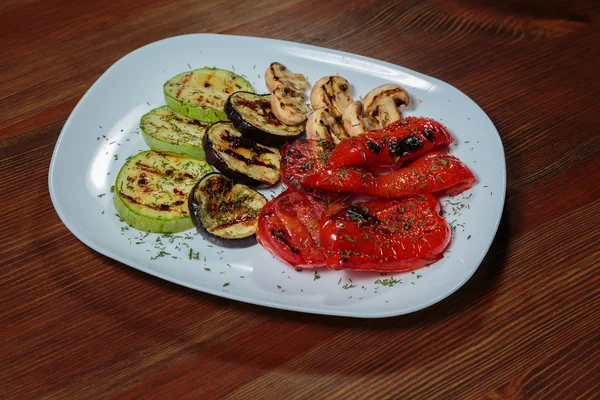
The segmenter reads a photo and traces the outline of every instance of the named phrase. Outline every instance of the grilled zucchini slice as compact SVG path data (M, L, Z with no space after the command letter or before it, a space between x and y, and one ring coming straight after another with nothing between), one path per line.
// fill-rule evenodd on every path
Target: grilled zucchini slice
M224 175L217 173L211 173L201 178L193 189L189 197L189 208L192 219L199 233L212 242L225 247L246 247L256 244L255 234L257 229L259 215L267 200L264 196L255 190L245 185L235 183Z
M203 141L207 162L215 167L223 174L239 183L251 186L257 186L272 185L279 181L281 176L280 171L281 155L278 149L259 144L245 137L235 128L231 122L222 121L209 126L204 136Z
M209 124L204 123L184 116L173 111L167 106L163 106L152 110L141 118L140 125L144 140L151 149L158 152L186 155L201 160L205 160L205 154L202 145L202 139Z
M258 95L253 93L240 91L232 94L227 100L225 107L225 112L236 128L245 136L267 146L277 146L296 139L304 133L305 128L304 124L292 126L287 125L277 119L271 108L271 94Z
M193 227L187 204L187 200L191 189L200 177L212 172L212 168L204 161L182 156L164 154L153 151L144 151L128 159L121 169L116 179L114 194L114 204L119 214L128 224L137 229L150 232L169 233L179 232Z
M226 100L231 93L242 90L253 92L251 84L244 78L230 71L213 68L202 68L177 75L166 82L163 87L166 103L174 111L196 120L208 123L212 123L222 120L228 120L223 108Z

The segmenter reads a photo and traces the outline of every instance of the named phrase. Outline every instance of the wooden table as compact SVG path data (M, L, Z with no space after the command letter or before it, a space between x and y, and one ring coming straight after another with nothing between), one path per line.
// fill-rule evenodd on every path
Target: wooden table
M3 213L0 235L1 292L0 398L226 398L249 399L259 398L544 399L590 399L599 393L600 351L600 146L598 116L600 35L597 2L467 1L422 2L418 1L216 1L130 0L126 2L10 0L0 4L0 195ZM506 205L498 234L485 260L470 281L451 297L427 309L397 318L365 320L307 315L244 304L193 291L144 274L90 250L68 231L53 209L48 193L47 174L51 155L62 126L81 96L112 63L135 48L171 36L202 31L284 39L346 51L388 61L438 78L458 87L480 105L495 123L505 145L508 174Z

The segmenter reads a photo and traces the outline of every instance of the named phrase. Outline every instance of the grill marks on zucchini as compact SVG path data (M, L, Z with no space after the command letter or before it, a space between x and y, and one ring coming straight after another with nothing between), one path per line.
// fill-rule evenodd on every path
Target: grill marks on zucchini
M245 247L256 243L254 236L256 232L260 211L267 202L266 198L256 191L242 184L236 184L224 175L216 173L211 173L202 178L193 189L189 199L189 208L195 225L200 233L212 242L229 247Z
M242 136L230 122L219 122L208 128L204 138L204 148L207 155L207 161L228 177L241 183L256 186L263 184L271 185L276 183L280 178L280 171L281 155L277 149L259 144Z
M193 227L186 204L188 194L198 178L212 171L211 167L203 161L181 156L169 155L151 151L144 151L130 158L121 169L116 179L114 203L121 217L129 224L135 228L145 231L166 233L171 232L178 232Z
M248 92L236 92L229 97L225 105L225 112L236 128L245 136L265 145L280 145L299 137L304 131L304 124L292 126L287 125L279 120L274 113L271 104L271 94L259 95Z
M163 106L152 110L141 118L140 125L143 135L145 141L150 148L158 152L163 152L180 154L203 160L206 158L202 147L202 138L206 129L208 124L187 117L173 111L166 106Z
M202 68L177 75L165 83L163 87L166 103L173 110L188 117L208 123L212 123L228 119L223 109L226 99L231 93L242 90L253 92L251 84L244 78L230 71L213 68Z

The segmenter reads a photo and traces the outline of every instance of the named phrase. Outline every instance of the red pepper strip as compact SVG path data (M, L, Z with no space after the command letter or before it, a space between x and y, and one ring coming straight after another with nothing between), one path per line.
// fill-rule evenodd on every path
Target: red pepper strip
M431 119L410 117L395 122L384 128L376 131L372 131L346 140L338 144L329 158L329 167L336 167L361 166L368 167L375 167L388 166L415 159L421 155L437 148L449 145L453 141L453 137L443 125Z
M436 193L444 193L450 195L455 195L472 187L476 180L472 172L456 157L443 152L436 151L425 155L406 166L386 175L376 176L365 170L350 167L346 168L330 169L305 177L301 184L307 188L326 190L336 192L348 192L366 194L374 197L393 198L411 197L419 194Z
M329 169L309 175L302 179L301 186L310 190L315 189L333 192L344 192L368 194L376 190L376 177L368 171L361 169L351 167L347 168L339 168Z
M440 209L439 201L433 194L397 200L373 200L343 208L331 214L327 212L321 226L321 238L327 254L327 267L334 269L340 269L387 272L397 272L415 269L432 263L442 258L442 254L450 242L451 230L446 220L439 215Z
M326 204L304 193L289 189L267 203L263 208L259 217L257 232L257 241L279 259L297 268L311 268L324 266L326 261L319 235L320 219L326 208Z
M403 168L389 174L377 177L377 183L374 190L368 194L376 197L397 198L412 196L419 194L433 193L455 195L460 193L472 187L476 183L476 178L469 168L456 157L443 152L436 151L425 155Z
M287 187L307 192L317 197L331 201L339 200L342 196L338 194L328 192L311 190L301 187L301 180L307 175L312 174L324 170L326 164L335 146L333 143L325 140L312 140L303 138L290 143L286 143L282 151L281 169L282 179Z

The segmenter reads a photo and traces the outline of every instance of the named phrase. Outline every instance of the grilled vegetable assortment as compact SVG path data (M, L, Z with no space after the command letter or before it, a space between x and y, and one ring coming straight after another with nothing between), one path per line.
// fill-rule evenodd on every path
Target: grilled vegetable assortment
M422 267L440 259L451 238L449 225L440 215L441 208L437 195L456 195L472 187L477 179L466 165L445 150L455 138L441 123L428 118L402 117L399 108L410 104L410 95L396 84L386 84L373 89L360 101L352 101L350 81L338 75L321 77L310 91L312 110L305 102L305 91L311 87L304 75L292 72L284 65L274 62L265 71L265 82L270 94L256 94L248 81L233 72L214 68L203 68L176 75L163 85L166 104L141 117L140 125L145 141L155 151L144 151L128 159L116 179L114 204L123 219L137 229L155 232L176 232L194 227L209 240L224 247L245 247L258 242L277 258L296 268L327 268L385 272L409 270ZM275 185L281 178L288 189L270 201L251 187ZM220 172L212 174L211 164Z
M450 226L440 215L440 205L436 195L456 195L472 187L477 180L467 166L443 150L455 140L448 130L438 122L428 118L402 117L398 108L410 104L410 96L401 86L390 84L382 85L369 92L362 101L352 101L349 82L341 76L325 76L316 82L311 92L312 113L307 118L306 137L284 145L282 156L282 180L290 189L267 204L259 219L258 241L276 257L295 267L310 268L325 265L329 268L387 272L409 270L422 267L440 259L450 240ZM330 204L326 211L313 205L314 213L301 213L310 201ZM368 195L372 200L356 201L358 196Z

